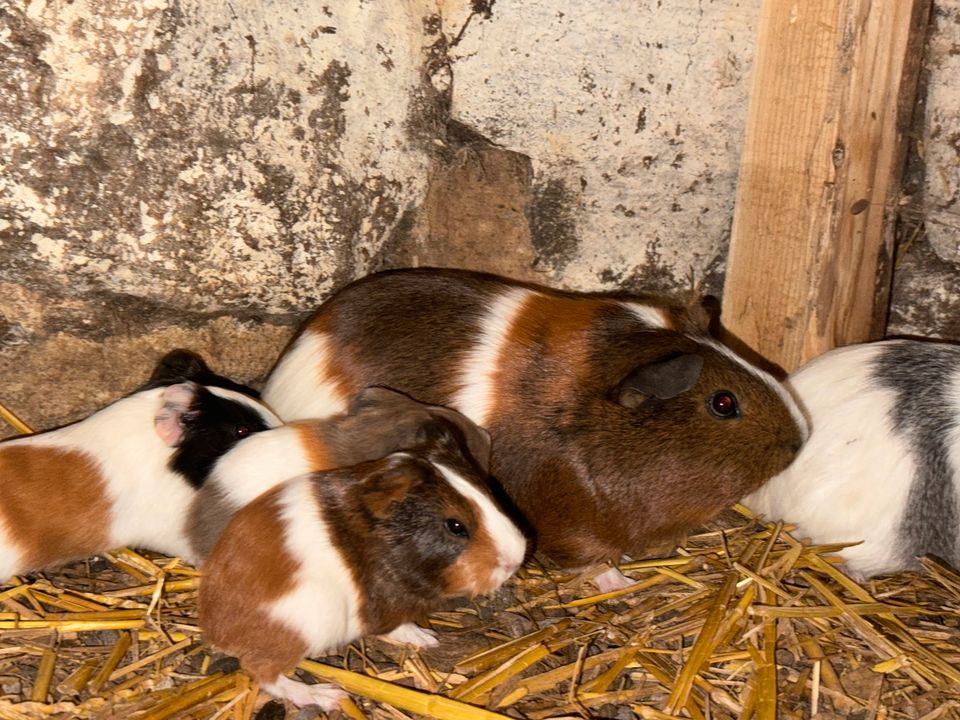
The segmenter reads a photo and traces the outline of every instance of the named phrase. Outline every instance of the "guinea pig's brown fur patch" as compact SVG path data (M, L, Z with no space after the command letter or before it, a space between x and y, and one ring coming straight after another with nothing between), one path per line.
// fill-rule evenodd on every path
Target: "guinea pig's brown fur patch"
M240 510L233 519L229 532L224 533L208 559L202 581L199 610L200 622L208 641L237 656L243 666L259 682L273 682L279 675L295 666L307 650L307 644L300 634L271 618L266 610L271 603L292 590L301 563L289 554L284 544L285 528L280 516L279 497L281 488L275 488Z
M346 403L347 399L351 397L361 389L354 381L354 373L348 372L351 365L348 347L341 346L328 328L328 318L320 316L309 323L309 331L317 336L327 343L326 352L317 364L318 379L320 386L332 387L342 402Z
M498 368L496 382L494 416L505 415L520 399L513 392L520 378L529 373L531 363L541 364L540 371L552 380L544 385L546 394L543 398L544 405L561 401L572 393L572 389L587 374L590 348L589 333L594 317L605 307L611 305L611 301L600 299L576 299L540 294L531 294L527 298L509 330L497 363Z
M424 511L436 514L438 522L452 511L472 528L479 526L479 519L465 498L452 490L436 471L411 458L390 457L316 476L312 485L333 543L340 553L351 573L356 587L360 588L358 614L364 634L381 634L391 631L401 624L419 619L436 608L445 596L441 572L447 568L433 570L421 566L407 550L411 537L405 528L396 526L391 519L399 504L409 501L434 509Z
M302 447L306 455L308 465L312 471L322 471L331 469L335 466L332 456L331 450L323 439L322 434L324 423L312 421L301 421L292 423L296 430Z
M20 563L24 569L32 569L101 551L107 546L112 506L106 492L106 483L96 462L87 454L79 451L29 445L14 445L0 448L0 516L8 535L22 551Z
M453 564L446 569L443 574L444 591L449 596L486 594L496 589L492 571L498 566L498 552L496 544L484 523L480 522L483 513L474 501L467 499L466 501L472 507L474 515L478 520L468 547Z

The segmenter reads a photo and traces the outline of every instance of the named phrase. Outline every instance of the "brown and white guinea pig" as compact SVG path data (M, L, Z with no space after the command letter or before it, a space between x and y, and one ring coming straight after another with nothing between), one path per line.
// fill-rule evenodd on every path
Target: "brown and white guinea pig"
M960 568L960 345L906 340L893 340L842 347L819 356L792 374L788 382L810 419L811 437L793 464L763 487L744 498L743 503L772 520L781 519L798 525L798 535L810 537L816 543L862 542L841 551L849 572L859 578L917 567L916 558L931 553Z
M333 709L345 692L332 685L305 685L283 676L305 656L333 650L363 635L388 633L396 639L425 645L437 642L412 623L452 597L492 593L521 566L525 552L525 537L495 501L486 476L468 457L454 425L442 421L428 424L418 448L350 467L294 478L243 507L232 519L207 560L200 589L199 618L206 640L239 658L241 664L266 691L300 705L318 704L325 710Z
M143 388L76 423L34 435L9 439L0 444L0 582L17 573L63 562L125 545L140 546L174 555L191 556L185 521L192 501L217 457L248 435L279 424L279 419L256 399L255 392L214 374L194 353L180 350L167 353Z
M349 466L380 458L398 450L414 450L440 428L457 437L462 444L464 457L476 464L477 472L489 473L490 440L487 432L456 411L423 404L395 391L380 387L369 387L357 394L344 412L319 420L304 420L277 427L248 438L219 459L192 503L188 524L193 556L201 559L208 555L232 516L242 507L272 487L297 476Z
M265 387L264 398L285 421L338 413L360 388L374 383L393 387L421 401L453 407L490 432L493 444L492 470L536 532L537 548L563 566L579 566L639 553L703 523L789 465L806 436L805 422L794 401L777 381L714 340L684 309L645 299L557 291L480 273L426 268L380 273L355 282L332 296L310 317L280 358ZM600 589L622 585L626 580L615 571L600 577Z

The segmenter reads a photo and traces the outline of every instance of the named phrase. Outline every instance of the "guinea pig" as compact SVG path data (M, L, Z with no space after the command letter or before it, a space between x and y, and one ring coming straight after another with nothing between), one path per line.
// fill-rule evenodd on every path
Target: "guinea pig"
M357 394L344 412L319 420L302 420L268 430L249 438L218 459L205 484L196 495L190 508L188 524L193 556L199 558L207 556L232 516L242 507L270 488L297 476L349 466L380 458L398 450L416 450L438 428L462 441L465 460L474 463L478 472L487 473L489 468L490 436L461 414L446 408L425 405L389 388L369 387Z
M798 535L810 537L816 543L862 542L842 550L848 571L860 580L881 573L915 568L918 555L933 554L960 568L960 345L906 340L892 340L843 347L823 354L796 371L787 381L810 419L811 436L792 465L742 501L745 505L770 519L781 519L798 525Z
M308 319L277 362L264 389L264 398L285 421L338 413L360 388L374 383L393 387L421 401L455 408L492 434L492 471L535 531L537 548L562 566L581 566L639 553L703 523L789 465L805 438L805 420L781 384L710 337L691 312L657 301L621 296L564 292L473 272L423 268L374 274L335 293ZM597 579L602 590L627 583L615 570Z
M0 444L0 581L20 572L64 562L125 545L139 546L191 558L185 520L192 500L216 458L246 436L279 424L279 419L255 398L253 391L240 391L235 383L212 373L198 356L180 349L163 357L145 387L78 422L37 434L9 439Z
M331 711L345 693L334 685L304 685L284 676L306 655L335 649L363 635L390 633L394 638L435 645L430 635L410 637L413 621L441 607L448 598L491 593L519 568L525 553L525 537L495 502L484 474L467 458L449 423L432 423L417 451L395 453L356 466L293 478L246 505L232 519L206 562L199 597L199 620L207 641L234 655L265 691L300 705L316 704Z

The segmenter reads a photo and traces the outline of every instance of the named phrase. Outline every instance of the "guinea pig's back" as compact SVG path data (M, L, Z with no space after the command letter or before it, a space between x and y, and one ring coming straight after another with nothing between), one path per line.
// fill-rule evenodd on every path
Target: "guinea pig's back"
M743 501L771 519L781 518L798 524L798 534L810 536L815 542L863 542L842 552L851 570L864 576L914 565L914 557L931 552L957 563L958 500L954 481L960 466L960 347L898 340L855 345L825 353L793 374L788 382L810 419L812 434L799 455L786 470Z
M447 405L462 387L457 369L470 355L487 326L508 325L519 290L491 276L450 270L412 269L375 274L357 281L334 295L307 321L281 357L267 381L262 397L286 421L309 418L322 418L345 410L348 400L368 384L397 388L423 402ZM487 342L487 354L494 352Z

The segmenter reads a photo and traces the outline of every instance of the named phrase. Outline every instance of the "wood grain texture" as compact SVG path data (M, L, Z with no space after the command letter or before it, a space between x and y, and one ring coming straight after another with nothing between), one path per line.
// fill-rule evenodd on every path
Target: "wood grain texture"
M894 213L906 145L905 136L913 106L922 47L931 0L764 0L724 291L723 314L726 329L736 338L788 371L832 347L881 337L885 323L890 281Z

